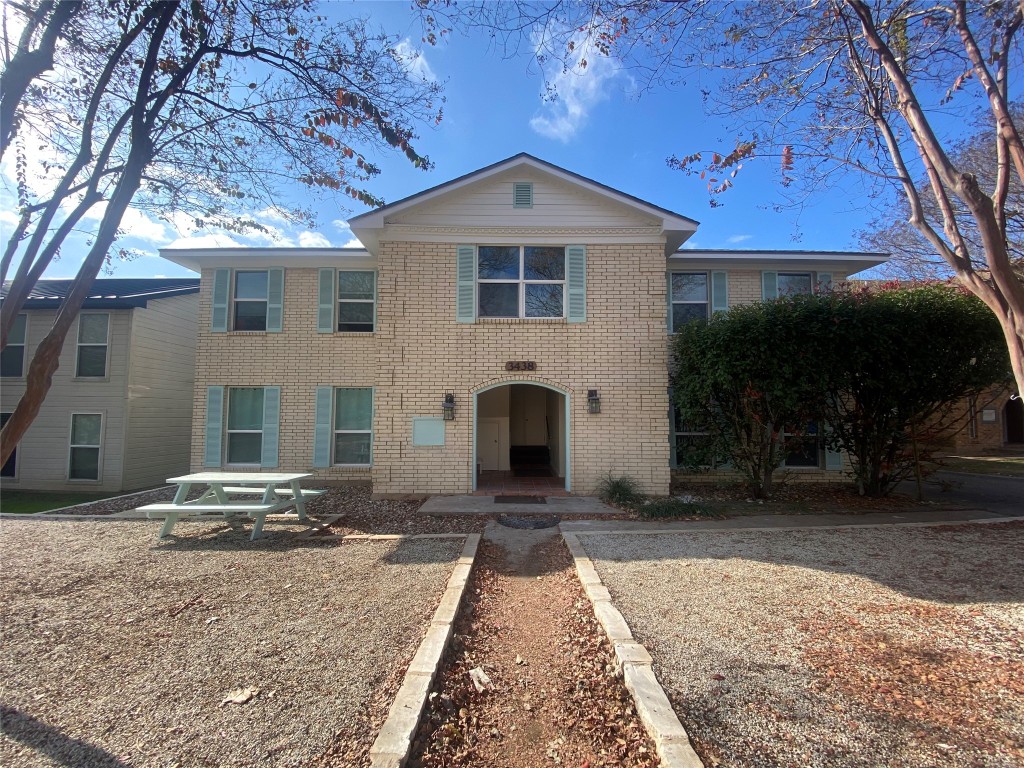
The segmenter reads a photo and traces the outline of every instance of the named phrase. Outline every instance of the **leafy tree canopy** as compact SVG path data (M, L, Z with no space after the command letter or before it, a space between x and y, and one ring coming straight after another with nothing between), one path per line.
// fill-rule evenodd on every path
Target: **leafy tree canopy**
M397 40L372 29L364 19L329 22L309 0L44 0L35 4L4 4L5 69L0 76L0 156L15 153L21 218L7 240L0 265L0 279L14 276L0 312L0 347L6 346L8 333L28 294L73 230L84 228L93 237L87 255L49 334L38 347L28 370L26 393L0 435L0 461L6 459L34 417L48 389L66 334L118 234L125 211L133 205L170 218L183 216L236 231L261 227L248 213L271 204L280 209L282 186L297 179L312 189L335 192L370 206L381 203L363 185L380 171L373 157L393 148L419 168L428 169L431 162L414 149L414 126L441 119L439 85L417 78L395 47ZM44 158L44 179L29 174L28 156ZM285 211L299 219L310 215L300 206Z

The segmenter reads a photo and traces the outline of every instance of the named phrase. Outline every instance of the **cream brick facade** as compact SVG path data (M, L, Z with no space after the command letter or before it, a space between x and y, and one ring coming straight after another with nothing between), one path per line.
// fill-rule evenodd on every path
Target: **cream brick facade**
M671 434L668 387L668 271L728 272L728 307L761 299L762 270L829 273L838 281L856 260L870 267L866 254L682 251L676 249L696 230L696 222L523 155L353 219L350 224L367 249L214 249L163 253L167 258L202 272L191 470L203 470L208 429L224 431L224 423L207 425L207 392L210 387L280 387L277 469L313 472L317 482L372 482L376 494L468 493L475 488L479 426L476 404L480 393L508 384L532 384L560 394L564 400L545 397L544 420L559 433L553 441L567 459L566 484L573 493L592 494L604 475L633 476L648 494L667 494L671 477ZM586 320L557 319L458 319L459 245L512 245L585 246ZM314 467L317 387L373 387L372 465ZM277 269L284 268L282 325L279 333L211 331L213 277L217 269ZM322 269L375 269L377 292L373 333L318 333L320 273ZM444 445L413 445L413 417L439 417L446 392L455 394L455 419L443 422ZM513 206L513 186L532 185L532 206ZM587 407L587 390L599 391L602 412L591 414ZM507 361L531 361L530 372L507 372Z

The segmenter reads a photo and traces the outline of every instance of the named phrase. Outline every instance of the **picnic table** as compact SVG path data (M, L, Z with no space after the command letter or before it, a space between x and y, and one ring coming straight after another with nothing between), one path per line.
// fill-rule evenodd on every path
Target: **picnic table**
M305 500L323 494L322 490L301 489L300 481L313 476L308 473L244 472L201 472L168 479L168 483L177 484L178 488L172 502L146 505L139 508L150 519L164 518L164 523L158 535L161 539L169 535L179 518L221 514L227 519L243 513L255 521L250 540L259 538L267 516L294 507L298 520L306 521ZM188 497L193 487L198 485L206 488L199 498L189 502Z

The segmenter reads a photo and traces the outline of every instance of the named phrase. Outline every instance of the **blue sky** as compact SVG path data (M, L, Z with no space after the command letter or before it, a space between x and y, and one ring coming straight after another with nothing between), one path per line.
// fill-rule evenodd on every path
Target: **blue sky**
M702 222L688 246L703 248L812 249L832 250L857 249L856 233L872 215L863 207L863 190L855 176L841 189L822 190L800 209L774 210L782 199L778 169L770 163L749 162L719 208L710 207L704 181L667 168L666 157L701 151L731 151L735 137L703 114L698 88L659 89L638 95L633 77L610 60L594 56L584 75L554 73L560 96L556 102L543 101L545 75L527 55L508 57L482 33L471 37L452 35L436 47L421 45L419 24L411 14L408 0L389 2L337 2L324 6L333 14L366 14L390 33L398 35L416 73L443 81L447 100L441 125L422 129L415 147L434 161L435 169L425 174L397 154L374 157L384 172L369 184L369 190L391 202L523 151ZM366 210L349 200L317 198L296 183L295 196L310 200L319 217L315 229L296 228L270 210L254 212L275 229L274 239L249 240L224 233L209 233L158 221L138 211L130 211L123 226L132 233L118 244L143 252L140 258L112 263L114 277L180 276L189 272L158 257L158 248L222 244L303 246L352 245L352 235L343 221ZM72 277L78 266L74 242L67 244L64 258L50 268L47 277ZM0 201L0 228L9 232L14 215L7 197ZM8 186L10 168L3 169Z

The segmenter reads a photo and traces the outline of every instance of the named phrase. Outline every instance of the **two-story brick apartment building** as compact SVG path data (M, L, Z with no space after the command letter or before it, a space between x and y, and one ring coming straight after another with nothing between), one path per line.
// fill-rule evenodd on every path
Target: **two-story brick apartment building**
M162 256L201 273L192 466L314 470L319 482L369 480L378 494L471 492L503 472L552 475L552 482L572 492L590 493L606 473L634 476L648 493L667 493L675 445L691 436L675 431L669 409L668 355L671 329L678 324L782 291L808 291L884 261L878 254L679 250L699 223L532 157L522 154L349 220L365 249L165 249ZM812 473L835 466L816 445L792 460Z

